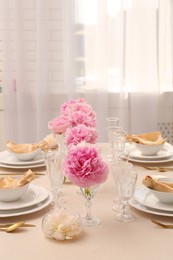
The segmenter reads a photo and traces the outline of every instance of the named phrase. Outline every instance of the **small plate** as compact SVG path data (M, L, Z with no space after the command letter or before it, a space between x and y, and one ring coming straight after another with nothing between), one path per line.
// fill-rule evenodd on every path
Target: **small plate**
M7 151L2 151L4 152L0 152L0 163L3 164L10 166L9 165L23 166L27 166L34 165L39 163L43 163L44 162L43 157L41 154L37 156L32 160L28 161L21 161L14 156L10 153Z
M1 211L0 209L0 218L2 218L18 216L34 213L43 209L48 206L52 202L53 198L53 197L49 191L48 198L42 202L30 207L22 208L24 209L9 210L5 211L7 210L3 210Z
M37 204L43 201L48 197L49 193L47 190L40 186L34 184L30 184L28 192L21 197L21 198L16 201L12 202L4 202L0 201L0 211L5 210L5 211L10 210L20 209L32 206Z
M144 187L140 187L136 189L134 195L134 199L141 204L145 206L156 210L167 211L172 212L173 214L173 205L169 204L164 204L160 202L159 201L149 190Z

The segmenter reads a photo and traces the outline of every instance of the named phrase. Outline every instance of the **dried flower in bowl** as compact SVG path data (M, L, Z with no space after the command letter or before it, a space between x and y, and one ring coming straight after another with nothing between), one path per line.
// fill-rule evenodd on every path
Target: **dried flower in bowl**
M42 225L42 229L45 235L50 238L52 239L59 240L67 240L72 239L80 235L81 231L81 227L79 225L79 221L78 223L79 218L78 214L72 213L63 208L59 209L61 210L55 210L51 211L43 218Z

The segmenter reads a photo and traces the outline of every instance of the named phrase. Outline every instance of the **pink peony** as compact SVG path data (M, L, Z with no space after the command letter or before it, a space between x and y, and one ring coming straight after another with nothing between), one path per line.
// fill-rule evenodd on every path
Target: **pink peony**
M80 104L82 106L86 106L84 105L88 106L88 105L84 99L83 98L79 98L76 100L71 100L67 102L64 102L60 107L60 113L61 115L68 114L71 109L72 108L76 110L78 106L79 108Z
M65 133L66 130L69 126L70 128L70 123L67 117L60 116L60 117L53 118L52 120L48 122L48 129L52 131L52 132L57 134L64 133Z
M107 164L102 160L97 151L96 148L91 145L87 144L83 145L82 143L75 146L71 147L67 152L62 164L62 167L64 175L65 176L73 183L83 188L88 188L93 186L97 184L100 184L106 181L108 176L108 172L109 172Z
M92 106L88 105L85 100L81 98L80 98L75 101L76 100L72 100L68 102L63 103L60 108L60 114L70 119L71 121L71 125L74 126L78 124L84 124L87 126L95 127L96 125L96 114L93 110Z
M72 128L73 127L79 124L83 124L87 126L94 127L96 126L96 122L95 117L90 116L80 111L77 111L73 113L74 114L69 115L69 120L71 124Z
M67 129L64 140L67 147L68 147L72 145L76 145L81 142L84 141L87 143L95 144L93 143L95 143L98 136L97 130L96 129L92 127L88 127L82 124L80 124L72 128Z

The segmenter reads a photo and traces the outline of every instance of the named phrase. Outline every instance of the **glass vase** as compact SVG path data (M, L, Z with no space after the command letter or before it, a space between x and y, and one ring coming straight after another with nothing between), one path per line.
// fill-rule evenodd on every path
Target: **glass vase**
M101 223L100 219L97 218L92 216L91 211L92 202L91 201L94 197L99 187L99 185L95 185L95 186L84 188L80 188L83 196L85 197L86 201L85 205L86 207L86 216L81 218L80 221L80 225L84 227L91 227L99 225Z

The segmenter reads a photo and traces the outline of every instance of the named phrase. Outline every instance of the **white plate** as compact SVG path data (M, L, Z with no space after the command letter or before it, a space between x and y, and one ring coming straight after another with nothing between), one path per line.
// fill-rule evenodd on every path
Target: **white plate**
M172 212L173 214L173 205L168 204L164 204L160 202L159 201L149 190L144 187L140 187L136 189L134 195L134 199L141 204L147 207L158 210L167 211Z
M0 218L4 218L9 217L19 216L33 213L41 210L48 206L52 201L53 197L52 197L51 193L49 193L48 198L42 202L35 205L36 206L27 207L22 209L10 210L7 211L3 210L1 211L0 209Z
M7 166L12 165L21 166L25 166L29 165L28 166L37 164L45 162L44 161L42 155L36 156L33 160L27 161L21 161L7 151L2 151L4 152L0 152L0 163L2 164L9 165Z
M162 150L158 152L158 154L152 156L148 156L142 155L140 151L139 150L135 150L131 152L129 156L133 159L134 157L134 159L147 160L157 160L166 159L170 158L173 154L172 151Z
M136 209L146 213L154 214L155 215L164 216L173 217L173 211L172 213L168 211L169 212L165 211L162 211L154 209L149 208L141 204L133 199L129 202L130 205Z
M19 200L12 202L4 202L0 201L0 210L8 210L21 209L27 207L29 207L37 204L43 201L48 197L49 193L47 190L40 186L34 184L30 184L28 192L22 196Z
M19 164L19 166L15 165L10 165L0 164L0 167L4 168L13 169L30 169L37 168L45 166L45 163L41 163L43 164L36 164L29 166L31 165L24 165L20 166ZM16 172L13 173L16 174Z

